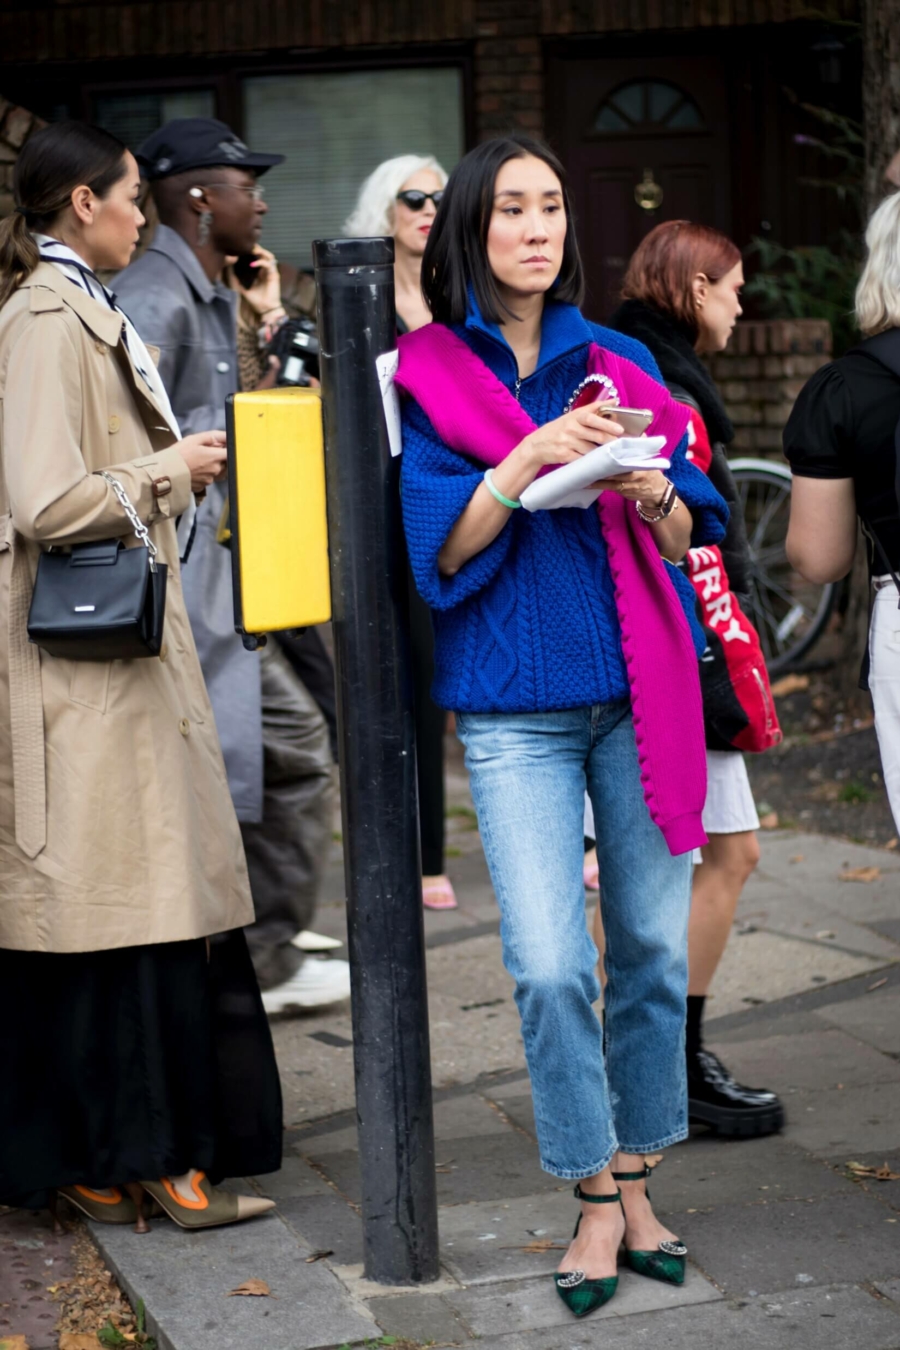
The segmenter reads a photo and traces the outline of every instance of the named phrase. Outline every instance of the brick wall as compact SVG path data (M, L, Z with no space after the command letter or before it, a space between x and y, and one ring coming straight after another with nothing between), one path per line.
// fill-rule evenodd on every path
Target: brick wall
M831 359L832 341L830 325L824 319L739 322L727 350L711 358L709 364L736 430L730 454L780 455L782 431L798 394L810 376Z
M543 58L539 35L540 0L476 0L475 21L476 40L474 58L475 114L478 138L482 140L514 128L540 135L543 127Z
M0 218L10 215L13 209L12 181L15 162L19 152L31 133L45 124L25 109L14 105L0 96Z

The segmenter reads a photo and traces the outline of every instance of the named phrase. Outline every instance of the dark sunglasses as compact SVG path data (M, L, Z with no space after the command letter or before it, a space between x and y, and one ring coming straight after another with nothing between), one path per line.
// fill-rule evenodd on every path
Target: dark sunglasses
M419 190L402 190L397 195L396 200L400 201L410 209L415 212L422 210L427 200L431 200L437 210L444 194L444 190L438 190L430 194Z

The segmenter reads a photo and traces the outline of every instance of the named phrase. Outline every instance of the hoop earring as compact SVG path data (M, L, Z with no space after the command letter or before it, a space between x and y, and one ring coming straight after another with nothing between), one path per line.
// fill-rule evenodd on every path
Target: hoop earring
M197 237L197 243L198 247L203 247L208 243L210 235L210 229L213 218L211 211L204 211L199 214L199 219Z

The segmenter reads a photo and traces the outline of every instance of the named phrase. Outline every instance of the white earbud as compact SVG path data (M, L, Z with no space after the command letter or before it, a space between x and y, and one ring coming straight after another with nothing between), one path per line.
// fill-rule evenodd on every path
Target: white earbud
M189 191L189 195L196 199L202 199L204 196L204 192L202 188L196 187L192 187Z

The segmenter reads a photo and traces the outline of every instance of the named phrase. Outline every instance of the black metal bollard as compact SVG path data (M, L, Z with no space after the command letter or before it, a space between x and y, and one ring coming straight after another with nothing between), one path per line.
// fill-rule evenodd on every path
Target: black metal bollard
M433 1126L410 659L407 578L399 499L399 460L391 457L375 361L396 346L392 239L315 241L330 554L342 792L342 812L351 971L355 1078L361 1174L365 1275L382 1284L425 1282L439 1277Z

